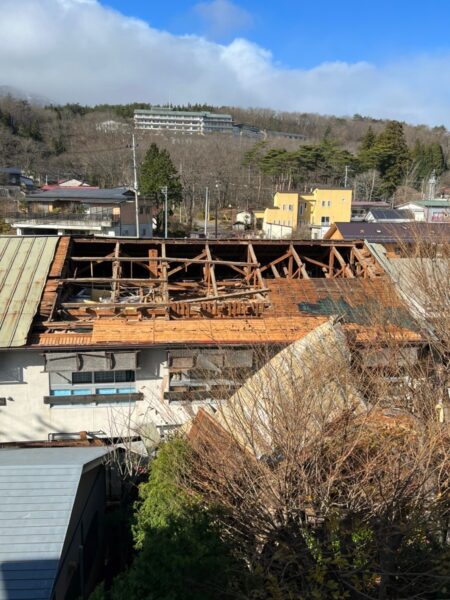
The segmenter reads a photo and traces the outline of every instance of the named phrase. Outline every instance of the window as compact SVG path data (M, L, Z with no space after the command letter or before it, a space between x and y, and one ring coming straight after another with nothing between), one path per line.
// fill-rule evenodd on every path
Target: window
M326 216L322 216L321 219L321 225L329 225L330 223L330 217Z
M331 200L328 200L327 202L327 206L330 207L331 207Z
M88 383L92 383L92 373L90 372L74 372L76 373L72 373L72 385L83 384Z
M2 367L0 370L0 383L22 383L22 368L17 366L10 366L8 367Z
M293 210L293 205L289 204L288 207L288 209L291 213Z
M85 371L68 373L60 372L50 372L50 396L57 397L69 397L66 406L75 405L77 402L74 396L118 395L133 394L136 392L134 384L136 378L135 371L131 370L120 370L112 371ZM96 402L94 398L89 405L96 406ZM102 387L97 387L99 383Z
M326 201L322 200L321 202L321 206L324 207L326 206Z

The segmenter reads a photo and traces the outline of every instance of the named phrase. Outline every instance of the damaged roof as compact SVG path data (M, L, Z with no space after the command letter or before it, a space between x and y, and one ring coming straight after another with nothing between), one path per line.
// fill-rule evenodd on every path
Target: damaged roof
M53 259L58 241L57 237L20 237L0 237L0 347L4 348L24 346L35 314L37 310Z
M328 241L324 242L309 241L215 240L143 240L53 237L49 238L3 238L3 244L47 244L53 249L45 260L35 262L38 252L34 252L27 273L38 279L41 286L31 295L28 321L23 322L21 344L28 342L30 347L59 349L161 346L270 343L285 344L302 338L332 316L338 317L344 322L364 329L373 324L372 313L380 314L393 326L407 331L412 324L380 262L363 242ZM8 270L15 273L20 271L10 255ZM10 340L0 341L0 347L9 347ZM33 324L32 315L37 311Z

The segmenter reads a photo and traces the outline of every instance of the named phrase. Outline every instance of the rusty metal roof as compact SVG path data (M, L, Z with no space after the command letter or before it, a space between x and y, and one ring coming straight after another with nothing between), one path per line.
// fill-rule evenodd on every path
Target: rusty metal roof
M55 237L6 237L0 237L0 348L17 347L24 346L35 314L39 303L59 238Z

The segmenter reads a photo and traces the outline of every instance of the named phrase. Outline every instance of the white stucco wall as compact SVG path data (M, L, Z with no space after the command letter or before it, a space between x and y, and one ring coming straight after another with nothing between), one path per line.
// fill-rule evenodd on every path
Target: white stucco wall
M44 370L44 361L41 351L0 351L0 397L7 398L5 406L0 406L0 442L35 440L46 440L49 433L89 431L104 431L107 436L122 436L139 434L146 423L153 423L158 426L180 424L186 420L185 412L175 406L170 408L167 401L163 401L164 392L167 386L167 353L162 349L149 349L140 351L140 369L136 371L136 390L144 393L144 400L127 405L64 407L44 404L44 396L49 396L49 375ZM13 366L21 369L21 383L3 383L6 374Z

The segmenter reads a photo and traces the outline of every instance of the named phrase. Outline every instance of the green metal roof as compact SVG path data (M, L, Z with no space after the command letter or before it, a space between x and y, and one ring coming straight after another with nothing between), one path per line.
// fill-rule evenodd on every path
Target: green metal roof
M55 237L18 237L0 237L0 348L19 347L26 344L28 333L41 298L46 280L59 238Z
M426 200L413 201L412 204L415 204L426 207L433 207L440 208L440 207L444 208L449 207L450 209L450 200L439 198L438 199Z

